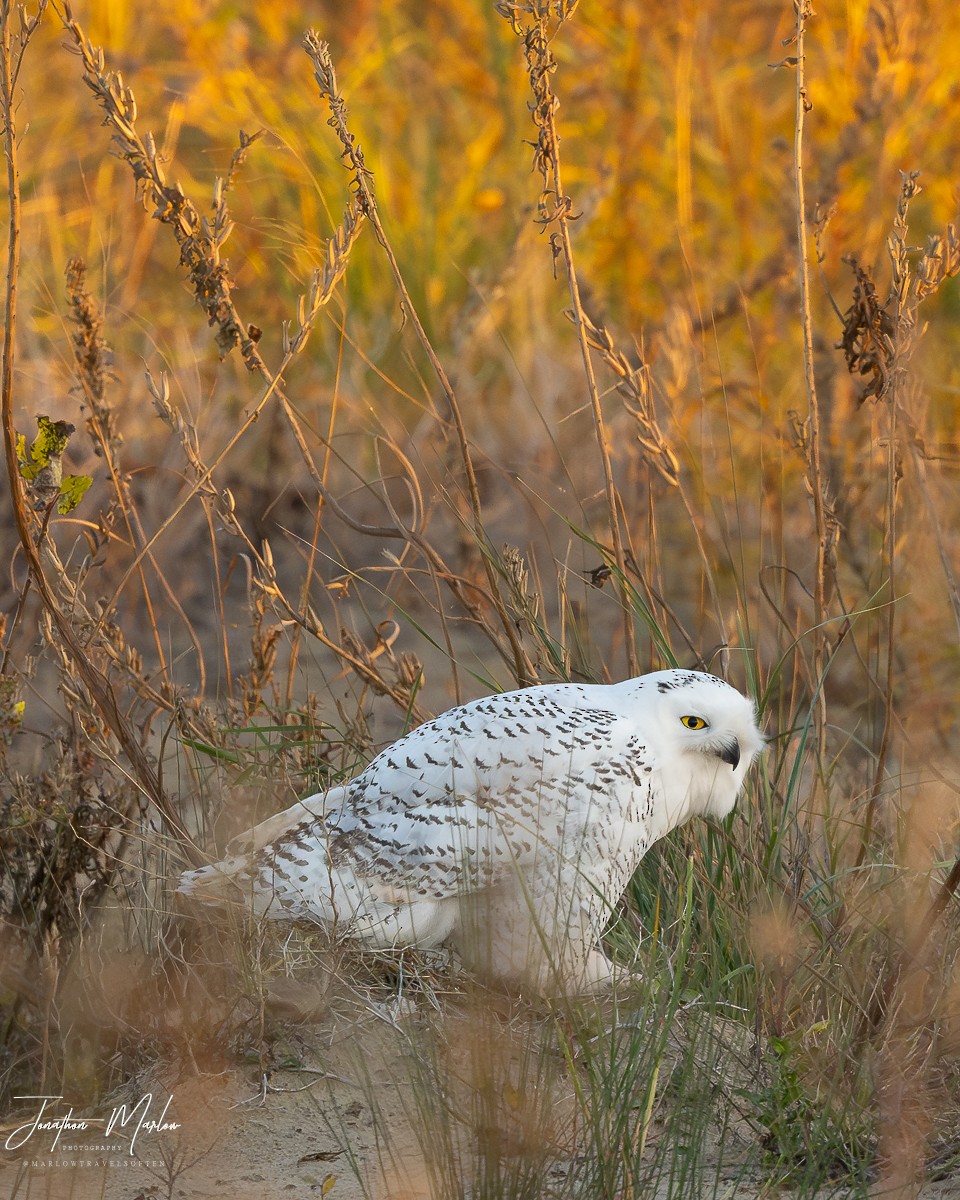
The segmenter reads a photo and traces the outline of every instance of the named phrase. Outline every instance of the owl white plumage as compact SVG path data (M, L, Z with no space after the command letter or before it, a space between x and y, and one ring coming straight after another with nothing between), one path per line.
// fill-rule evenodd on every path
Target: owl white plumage
M763 745L752 702L714 675L669 669L612 685L555 684L500 694L459 706L419 726L376 757L355 779L296 804L231 841L222 862L182 874L179 892L207 900L221 900L234 883L263 917L314 922L375 948L454 944L470 969L509 983L545 991L589 989L610 979L611 965L596 943L642 857L654 842L695 814L722 818L731 812L749 766Z

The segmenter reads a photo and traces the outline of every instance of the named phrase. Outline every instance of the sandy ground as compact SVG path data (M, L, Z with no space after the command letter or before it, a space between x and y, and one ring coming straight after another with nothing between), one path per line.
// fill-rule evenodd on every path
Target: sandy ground
M550 1094L549 1112L521 1077L525 1054L508 1011L493 1018L503 1035L495 1046L477 1036L475 1013L460 1009L440 1021L433 1005L393 998L384 1003L341 995L318 1023L284 1022L284 1035L274 1041L265 1073L256 1065L215 1074L172 1075L160 1070L86 1116L104 1119L124 1100L128 1109L152 1096L148 1119L158 1118L170 1096L163 1121L178 1128L141 1129L128 1151L139 1113L119 1136L102 1137L102 1123L83 1136L63 1132L57 1151L50 1152L55 1131L35 1131L19 1149L6 1152L0 1171L0 1195L21 1200L150 1200L154 1197L249 1200L329 1195L335 1200L357 1200L361 1197L425 1200L438 1194L440 1174L475 1169L465 1161L482 1140L509 1161L558 1153L558 1172L565 1174L564 1154L557 1141L559 1124L569 1124L574 1096ZM478 1129L475 1098L481 1091L492 1099ZM26 1132L6 1126L5 1136L18 1142ZM290 996L282 995L278 1007L290 1009Z
M420 1200L431 1195L428 1169L409 1124L391 1074L401 1068L391 1053L384 1053L379 1065L370 1064L370 1077L363 1082L333 1078L323 1069L274 1070L258 1084L255 1070L174 1083L154 1081L154 1107L159 1108L172 1096L166 1119L180 1126L175 1130L139 1133L131 1157L128 1137L63 1138L57 1151L50 1153L50 1135L32 1137L30 1153L9 1153L0 1173L0 1195L23 1200L131 1200L150 1197L231 1198L238 1200L270 1200L286 1196L332 1195L335 1200L353 1200L366 1195ZM375 1116L378 1129L387 1130L392 1144L384 1146L375 1131ZM370 1102L370 1087L377 1089L377 1114Z
M19 1200L276 1200L329 1196L334 1200L445 1200L458 1194L536 1197L569 1196L583 1138L582 1082L559 1047L556 1019L502 997L418 987L403 995L389 988L316 986L281 978L270 982L262 1045L269 1047L262 1061L239 1062L232 1051L224 1056L229 1065L218 1072L158 1062L96 1109L73 1114L91 1123L87 1132L63 1130L54 1150L55 1130L30 1129L31 1115L3 1130L8 1146L0 1163L0 1197ZM749 1032L737 1023L730 1025L725 1070L729 1079L750 1071ZM712 1195L757 1200L766 1193L758 1177L736 1178L736 1162L729 1183ZM960 1179L932 1185L913 1195L926 1200L960 1197ZM140 1108L107 1139L104 1124L122 1103L129 1115L139 1102ZM744 1125L727 1133L748 1152L755 1134ZM594 1020L589 1036L603 1038L607 1013ZM659 1135L655 1121L650 1130L651 1145Z

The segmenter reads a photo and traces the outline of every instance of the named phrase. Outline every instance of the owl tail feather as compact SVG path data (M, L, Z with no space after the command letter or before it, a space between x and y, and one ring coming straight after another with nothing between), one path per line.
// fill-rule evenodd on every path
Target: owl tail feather
M235 856L215 864L183 872L176 889L176 894L208 904L222 904L231 901L236 902L242 898L241 893L247 890L249 883L249 859L245 856Z
M249 902L252 890L256 894L254 857L273 843L281 843L300 830L321 820L329 804L342 802L347 790L342 786L312 796L271 817L232 839L226 846L226 858L211 865L182 872L176 894L210 904L221 904L246 898Z

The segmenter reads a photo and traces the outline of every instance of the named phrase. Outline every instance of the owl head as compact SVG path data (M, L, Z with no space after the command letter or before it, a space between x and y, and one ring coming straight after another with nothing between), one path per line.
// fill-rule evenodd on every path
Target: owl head
M765 742L759 730L753 702L722 680L709 674L683 670L663 670L632 681L636 702L643 710L641 724L656 730L657 741L651 747L656 752L665 786L686 810L680 819L697 813L721 819L731 812L750 766Z

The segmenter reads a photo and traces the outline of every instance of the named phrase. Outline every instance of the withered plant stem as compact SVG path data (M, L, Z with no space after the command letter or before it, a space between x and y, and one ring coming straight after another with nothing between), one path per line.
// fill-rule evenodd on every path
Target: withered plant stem
M912 326L906 306L906 293L909 280L909 265L906 254L907 212L909 201L917 190L914 176L905 175L891 235L887 243L893 274L893 281L887 306L893 305L893 328L891 366L877 400L885 406L887 423L886 450L886 564L887 607L882 650L878 647L878 656L883 656L883 723L874 771L874 779L867 805L856 866L862 866L872 839L878 804L885 784L894 722L894 679L897 620L897 573L899 448L898 415L906 363L912 348Z
M614 476L609 442L586 330L586 318L582 305L569 230L569 223L565 216L559 215L558 225L573 313L583 364L603 474L607 513L613 551L618 573L618 584L623 611L624 640L628 674L633 677L639 674L633 611L626 583L627 566L620 524L620 505ZM554 181L559 195L561 186L559 155L554 160Z
M810 107L806 89L805 62L805 39L806 21L814 14L811 0L794 0L796 19L796 94L794 168L797 214L797 240L800 289L804 371L808 405L807 430L807 481L812 499L815 526L816 552L813 597L813 669L818 719L816 723L818 762L825 763L826 701L822 678L826 663L826 582L829 535L821 457L821 427L819 401L816 388L812 317L808 260L808 232L804 178L803 147L805 116Z
M583 308L570 231L573 205L563 188L556 114L560 103L550 84L550 77L556 65L550 49L550 10L547 5L501 5L499 10L524 37L524 50L534 96L532 111L539 133L534 152L535 167L541 174L544 189L539 201L540 223L545 227L555 225L557 243L551 239L555 255L563 258L571 306L570 314L576 328L603 477L607 518L617 576L616 582L623 614L623 635L628 674L634 676L639 673L633 608L627 583L627 564L621 528L620 502L614 476L609 439L593 365L589 332L591 327ZM557 5L559 24L570 17L576 4ZM533 17L535 23L523 31L516 18L521 9Z
M267 387L251 415L211 465L198 464L199 475L185 500L140 551L112 597L114 602L140 560L188 501L211 486L212 471L273 396L279 405L297 449L324 504L351 529L366 536L400 539L417 547L474 620L513 667L518 682L534 682L535 673L499 595L499 583L487 553L483 555L489 583L488 598L496 610L501 628L497 630L482 619L478 605L466 598L466 584L449 571L434 547L418 531L395 525L368 525L352 517L330 492L308 446L294 406L283 388L283 374L305 343L313 322L329 299L366 212L361 192L328 246L327 266L315 273L309 302L301 301L300 329L294 336L285 328L283 361L276 370L269 369L232 298L234 284L219 251L231 232L222 180L216 189L214 220L209 222L177 184L168 185L152 137L141 138L136 129L136 101L119 74L107 71L102 50L96 49L85 36L67 3L63 4L63 19L83 62L84 80L104 110L106 121L113 129L118 154L132 169L141 199L158 221L170 226L181 249L181 260L189 269L196 296L216 330L215 337L222 354L238 347L248 370L259 375ZM365 669L361 661L325 633L316 618L288 602L276 585L270 560L247 543L273 595L288 617L299 623L379 691L385 692L406 709L410 698ZM374 224L398 281L406 311L422 337L426 338L379 221ZM454 397L453 405L477 523L479 495L463 428ZM427 352L449 399L453 395L447 377L427 341ZM241 154L254 139L241 135Z
M143 546L147 539L136 505L130 503L128 481L122 470L118 456L118 440L113 436L110 426L113 415L107 406L105 391L109 374L104 368L109 349L99 336L102 319L85 284L86 266L82 258L75 257L68 263L66 276L71 312L76 327L73 340L76 376L88 408L87 427L98 446L116 497L130 547ZM180 618L194 648L198 674L197 690L202 695L206 685L204 658L197 634L169 581L150 552L146 555L154 571L154 577ZM148 627L161 673L172 684L170 670L155 612L155 603L142 563L138 558L137 574Z
M11 503L18 537L34 587L87 690L124 751L138 783L182 845L183 851L194 865L200 865L203 859L173 810L163 790L157 767L151 762L129 720L122 713L111 683L93 662L48 581L35 538L27 493L17 460L13 378L21 238L21 211L16 120L14 51L11 25L15 11L20 17L20 10L4 0L0 4L0 116L3 122L3 146L7 168L8 228L8 253L4 305L4 331L0 380L0 414ZM35 17L20 29L20 56L25 51L27 42L40 23L45 6L42 2Z
M488 595L512 652L514 673L519 684L524 685L536 682L537 676L501 595L500 584L484 525L481 500L470 445L457 396L443 365L429 338L407 287L397 259L382 222L361 147L347 125L345 104L338 90L335 70L328 46L312 29L304 36L303 45L314 66L315 80L332 113L328 123L335 131L344 149L343 158L353 173L354 194L359 210L370 222L386 257L406 315L413 325L422 348L440 384L455 431L459 453L465 476L472 518L472 533L479 547L488 586Z

